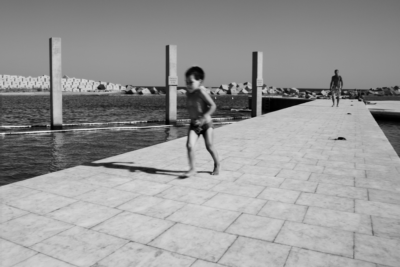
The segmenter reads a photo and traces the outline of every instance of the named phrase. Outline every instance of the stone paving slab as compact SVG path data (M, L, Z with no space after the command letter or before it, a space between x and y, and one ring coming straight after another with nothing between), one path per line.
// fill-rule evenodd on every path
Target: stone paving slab
M3 239L0 239L0 257L1 261L0 262L1 266L12 266L29 258L37 254L37 252L12 242L7 241Z
M67 263L50 257L39 253L32 257L31 257L25 261L19 263L15 265L12 266L15 267L23 267L42 266L61 267L73 267L76 265L72 265Z
M211 176L212 160L200 139L196 154L199 174L186 180L177 178L188 168L185 145L186 137L4 186L0 187L0 246L1 266L100 267L126 267L130 266L227 267L260 266L303 267L377 267L400 266L400 159L364 104L357 101L342 100L339 108L331 108L331 101L318 100L215 129L215 145L222 161L222 173L218 176ZM345 141L334 140L338 137L346 137Z
M36 244L31 247L32 249L41 253L66 262L76 266L90 266L119 249L129 241L95 231L79 227L75 227L70 229Z

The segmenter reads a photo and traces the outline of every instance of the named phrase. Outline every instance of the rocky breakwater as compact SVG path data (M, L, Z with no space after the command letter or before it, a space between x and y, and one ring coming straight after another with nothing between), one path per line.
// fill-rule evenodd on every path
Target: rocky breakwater
M0 75L0 92L7 92L32 91L50 91L50 77L46 75L35 77L28 76L28 77L13 75ZM114 91L121 91L126 89L126 87L119 84L114 84L109 82L89 80L87 79L71 78L65 75L62 79L62 90L66 92L100 92L105 91L109 92Z
M382 96L400 96L400 87L396 85L397 86L389 87L384 87L370 88L367 93L367 95Z
M249 82L239 83L233 82L229 84L222 84L218 87L206 87L206 91L211 95L220 95L218 96L227 95L252 95L252 84ZM154 87L146 88L148 87L136 87L132 85L127 85L125 92L126 94L135 95L156 95L160 95L165 94L165 87L158 87L158 89ZM265 83L262 87L262 95L271 95L294 96L299 96L299 90L295 88L277 88L272 86L268 87ZM178 87L177 94L180 95L186 95L186 90L182 87Z
M156 95L165 94L164 90L155 88L155 87L148 88L146 87L135 87L131 85L127 85L125 91L126 94L133 95Z
M399 99L400 97L400 90L399 86L395 86L391 87L382 87L366 89L343 89L341 93L341 99L359 99L360 101L365 97L368 99L380 100L384 100ZM326 89L319 92L313 92L306 90L304 92L300 92L300 97L304 96L306 98L315 98L319 99L326 98L331 98L332 92Z
M240 83L232 82L228 84L223 84L216 88L212 88L208 89L210 94L213 95L252 95L252 84L249 82ZM261 90L263 95L269 95L274 96L272 95L291 96L298 96L300 91L296 88L279 88L272 86L268 86L264 83Z

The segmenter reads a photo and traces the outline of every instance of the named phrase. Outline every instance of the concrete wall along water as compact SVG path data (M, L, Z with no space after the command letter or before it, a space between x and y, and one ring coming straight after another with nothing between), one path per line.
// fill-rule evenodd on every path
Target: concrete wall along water
M295 98L275 97L264 97L266 96L262 97L262 110L265 112L271 112L280 110L286 108L301 104L315 100L313 99ZM251 107L252 99L253 98L249 97L248 102L249 107Z

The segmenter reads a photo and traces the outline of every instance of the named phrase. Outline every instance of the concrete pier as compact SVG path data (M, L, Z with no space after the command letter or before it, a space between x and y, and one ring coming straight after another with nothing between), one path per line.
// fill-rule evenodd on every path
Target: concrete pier
M400 266L400 159L364 104L358 101L342 100L339 108L332 108L330 100L316 100L215 129L215 144L221 158L223 171L219 176L211 176L212 160L200 139L196 154L199 175L188 179L177 179L188 167L185 144L186 137L79 166L0 187L1 214L0 237L2 266L94 266L98 267L141 266L221 267L266 266L289 267L349 266L356 267L375 267ZM335 140L342 136L347 140Z
M178 84L177 65L177 45L167 45L166 48L166 124L172 124L176 123L177 119L177 88Z
M61 129L63 124L62 111L62 63L61 42L61 38L54 37L49 39L50 65L50 83L51 115L51 129Z
M263 53L261 52L253 52L252 57L252 110L251 114L253 118L254 117L262 115L262 87L264 82L263 81Z

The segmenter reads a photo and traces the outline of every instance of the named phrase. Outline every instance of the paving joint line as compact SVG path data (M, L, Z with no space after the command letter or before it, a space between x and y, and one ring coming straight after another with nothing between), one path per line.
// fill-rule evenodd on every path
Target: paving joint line
M263 208L267 205L267 202L268 204L270 200L266 200L266 201L263 205L255 215L258 216L262 217L266 217L267 216L263 216L259 215L259 214Z
M45 217L47 218L54 219L54 218L45 216L56 211L60 210L60 209L68 207L72 205L77 202L79 202L79 200L73 199L68 197L65 197L76 201L67 205L56 209L49 212L43 214L28 210L18 207L14 206L9 203L7 205L21 210L26 211L32 214ZM51 194L53 193L44 192L43 193ZM55 195L54 193L53 195ZM56 196L58 196L57 194Z
M229 234L232 235L236 236L235 240L229 245L225 251L215 262L216 263L220 264L219 263L219 262L229 250L236 242L239 238L239 235Z
M281 243L277 243L275 242L277 238L282 230L282 227L283 229L287 221L288 223L288 220L283 220L284 222L276 235L271 243L274 243L279 244ZM286 245L285 243L284 245Z
M224 230L222 230L223 233L227 233L226 230L232 226L243 214L246 214L242 212L238 212L239 214L227 227L226 226ZM227 234L231 234L233 233L229 233ZM247 215L249 215L248 213Z
M316 252L323 254L327 254L330 255L347 259L351 259L354 260L354 258L341 255L319 250L315 250L303 247L292 245L285 244L283 243L279 243L274 241L273 243L276 244L287 246L294 247L299 249L311 251Z
M163 218L163 220L167 220L175 223L179 223L178 222L167 219L170 217L187 206L188 205L192 203L185 203L184 205L175 211ZM194 205L193 203L192 205Z
M356 244L354 243L356 243L355 236L355 232L353 232L353 259L355 259L355 248Z
M288 259L289 259L291 253L293 248L293 246L290 246L290 248L289 252L287 256L283 267L285 267Z
M368 216L370 217L371 223L371 228L372 236L375 236L375 233L373 223L372 215Z
M75 227L80 227L80 226L75 225L70 223L67 223L56 219L45 217L47 216L40 215L40 216L60 222L65 223L63 224L68 224L72 227L69 227L69 228L59 232L55 234L40 241L33 244L28 247L30 249L38 252L41 253L40 251L34 250L34 248L31 248L35 245L41 243L45 241L69 230ZM83 227L81 227L81 228L85 228ZM85 229L87 229L86 227Z
M109 254L108 254L95 262L93 265L89 265L92 266L94 266L101 261L110 256L114 254L121 249L133 241L128 241L128 242L122 245L118 248L114 250L114 251ZM139 242L138 244L140 244Z
M304 219L305 220L310 207L310 206L306 206L307 207L306 210L306 211L303 216L303 218L301 222L302 223L304 223ZM303 205L301 206L305 206L305 205Z
M172 222L172 225L163 231L163 232L156 236L148 242L145 244L147 245L149 244L162 235L172 228L174 226L179 223L177 222L176 222L168 220L170 222Z
M38 253L34 255L23 261L18 263L19 264L25 261L26 261L34 256L36 256L40 254L41 254L54 259L68 264L75 267L79 267L78 266L69 262L67 262L61 259L57 258L54 257L54 256L46 254L46 253L34 251ZM14 265L12 266L17 266L15 265Z

